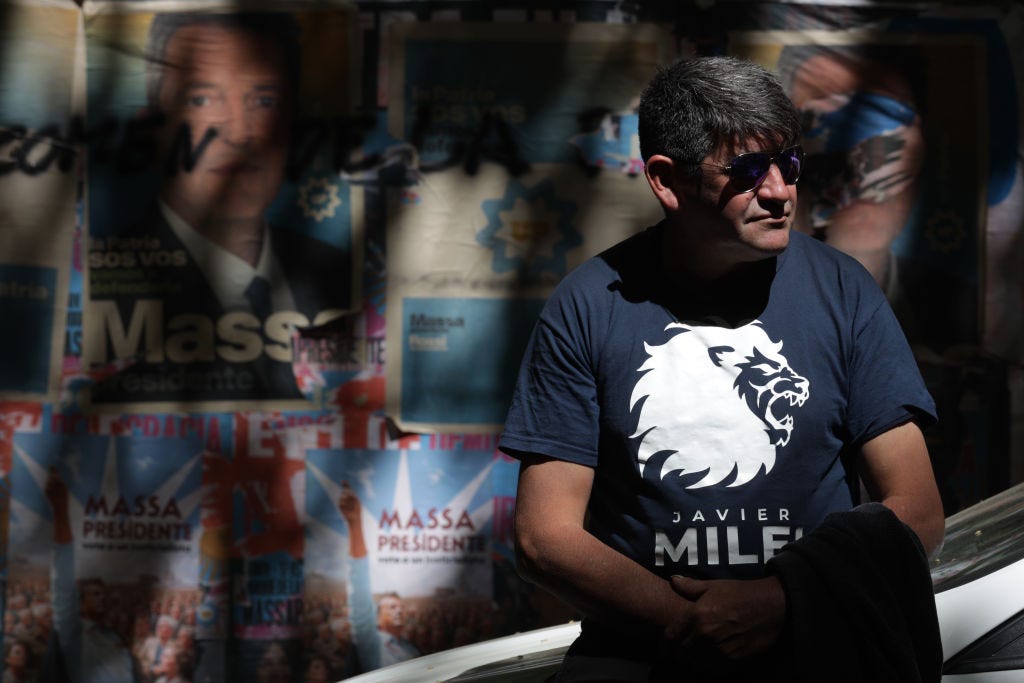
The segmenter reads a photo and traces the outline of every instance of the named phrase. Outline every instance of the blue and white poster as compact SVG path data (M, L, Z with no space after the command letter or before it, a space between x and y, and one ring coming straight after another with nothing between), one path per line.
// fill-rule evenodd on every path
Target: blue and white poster
M493 474L496 458L493 448L481 450L438 450L423 446L406 450L310 450L307 454L307 503L305 607L308 622L328 624L358 656L339 657L332 665L334 676L350 675L357 664L363 671L492 636L492 548L494 508Z
M86 3L84 20L88 111L86 292L82 351L85 368L123 365L91 386L91 404L133 410L209 410L305 408L310 406L294 375L292 343L298 328L323 325L362 305L363 193L340 173L347 159L341 150L357 97L355 15L349 3L323 3L313 9L241 10L232 4L186 3L159 6L143 3Z
M212 673L198 656L195 644L196 609L199 603L200 447L196 441L127 437L25 433L15 435L10 476L11 497L8 557L12 564L11 599L30 593L32 618L22 638L27 643L42 642L45 646L38 659L40 670L64 666L74 681L131 681L136 670L154 678L174 670L189 678L196 672ZM49 635L52 630L59 635L60 648Z
M389 207L387 266L388 414L404 430L448 433L497 432L503 422L518 363L539 308L561 278L586 258L658 221L662 213L643 176L636 135L638 95L657 67L670 59L671 41L662 28L651 25L401 24L393 26L390 60L389 132L418 150L413 184L395 192Z

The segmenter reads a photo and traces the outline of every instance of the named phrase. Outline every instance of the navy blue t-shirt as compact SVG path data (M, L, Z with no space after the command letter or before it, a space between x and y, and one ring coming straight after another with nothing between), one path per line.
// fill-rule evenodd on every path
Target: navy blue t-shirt
M669 279L658 268L661 226L654 226L586 262L566 277L544 307L525 355L500 446L509 454L535 453L596 468L587 528L605 543L660 575L683 574L700 578L754 578L763 576L763 563L785 545L819 524L828 513L852 507L855 476L846 469L862 443L912 418L925 427L933 421L935 410L904 336L879 286L854 259L795 231L785 252L714 285Z

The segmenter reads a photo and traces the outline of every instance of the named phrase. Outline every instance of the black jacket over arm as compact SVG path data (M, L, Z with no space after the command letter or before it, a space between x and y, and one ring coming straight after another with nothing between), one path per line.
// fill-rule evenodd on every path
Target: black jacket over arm
M883 505L869 502L848 512L832 513L816 530L790 544L768 562L768 570L780 579L787 597L787 623L797 681L822 681L860 683L913 682L930 683L940 681L943 658L934 597L927 558L916 534Z

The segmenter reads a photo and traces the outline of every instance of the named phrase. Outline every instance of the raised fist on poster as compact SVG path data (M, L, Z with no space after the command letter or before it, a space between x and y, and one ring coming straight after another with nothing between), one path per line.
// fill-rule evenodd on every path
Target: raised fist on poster
M339 496L338 507L349 528L349 548L350 556L354 558L366 557L367 553L361 520L362 514L362 505L358 497L347 481L342 481L342 491Z

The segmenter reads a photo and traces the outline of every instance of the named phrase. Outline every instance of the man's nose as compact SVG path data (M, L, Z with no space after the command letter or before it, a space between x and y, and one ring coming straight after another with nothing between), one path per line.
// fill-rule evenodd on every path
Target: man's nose
M774 161L770 166L766 177L757 190L758 197L780 201L786 201L789 197L789 192L781 171Z
M237 146L244 146L252 143L256 130L253 120L253 115L244 101L231 101L226 109L224 121L221 123L219 132L220 136L226 143Z

